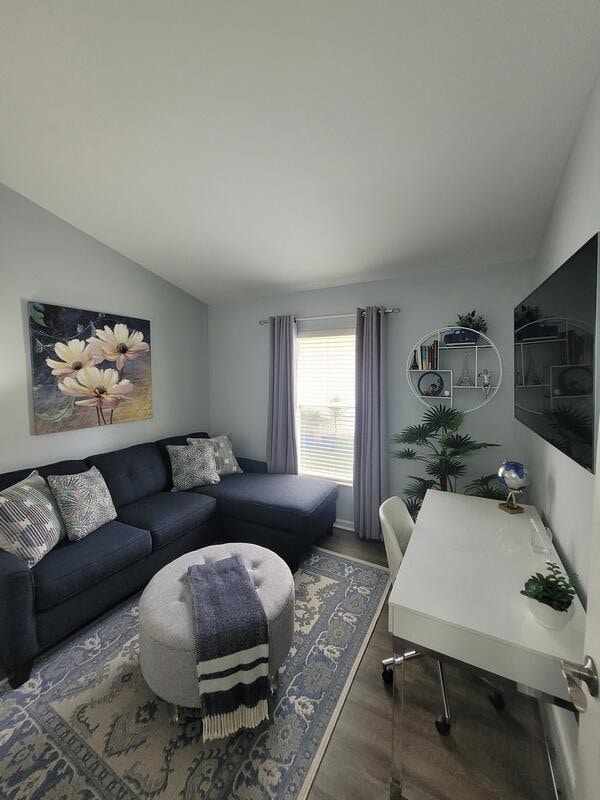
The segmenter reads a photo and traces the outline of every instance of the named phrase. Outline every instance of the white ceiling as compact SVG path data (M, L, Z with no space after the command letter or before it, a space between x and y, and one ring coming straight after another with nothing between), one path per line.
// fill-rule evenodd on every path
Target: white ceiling
M231 0L212 2L175 0L0 0L0 180L50 211L207 302L388 277L418 270L508 261L534 255L588 95L600 64L600 1L594 0Z

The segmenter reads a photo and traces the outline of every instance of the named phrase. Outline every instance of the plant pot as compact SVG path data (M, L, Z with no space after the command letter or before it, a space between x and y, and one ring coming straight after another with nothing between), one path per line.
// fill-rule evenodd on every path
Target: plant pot
M559 630L565 627L565 626L572 617L574 612L574 605L572 604L566 612L557 611L551 607L532 598L528 597L526 598L531 614L540 625L546 628L554 630Z
M465 344L475 344L479 339L479 333L468 330L455 330L444 335L444 342L446 345Z

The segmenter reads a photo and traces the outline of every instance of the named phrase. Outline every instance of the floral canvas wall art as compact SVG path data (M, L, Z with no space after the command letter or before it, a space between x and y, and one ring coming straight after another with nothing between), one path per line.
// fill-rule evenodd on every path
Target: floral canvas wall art
M150 322L145 320L30 301L28 307L31 350L34 433L41 434L152 418L151 353Z

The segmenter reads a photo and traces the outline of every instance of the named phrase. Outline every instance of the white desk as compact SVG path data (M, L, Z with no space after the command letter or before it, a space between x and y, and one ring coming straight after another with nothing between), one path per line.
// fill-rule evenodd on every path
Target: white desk
M568 700L566 683L560 672L561 658L580 663L583 659L585 613L578 599L574 601L574 615L562 631L544 629L534 620L520 591L526 580L533 572L546 570L545 561L561 562L554 548L550 554L534 553L531 547L531 521L544 528L535 507L525 506L524 514L510 515L500 510L496 501L430 490L426 496L389 599L389 628L394 637L394 652L396 656L411 648L431 652L505 678L552 697ZM398 686L404 667L400 665L395 668L394 737L400 736L402 689ZM395 751L393 759L392 797L402 797L402 778Z

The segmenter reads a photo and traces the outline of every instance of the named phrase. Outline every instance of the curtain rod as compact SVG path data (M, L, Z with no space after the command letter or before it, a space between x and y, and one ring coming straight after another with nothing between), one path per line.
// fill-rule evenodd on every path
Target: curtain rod
M300 318L296 318L296 322L310 321L332 319L351 318L355 318L355 313L344 313L346 314L341 314L317 316L306 317ZM384 314L400 313L400 307L393 307L391 308L384 308ZM259 324L264 326L269 324L269 318L259 320Z

